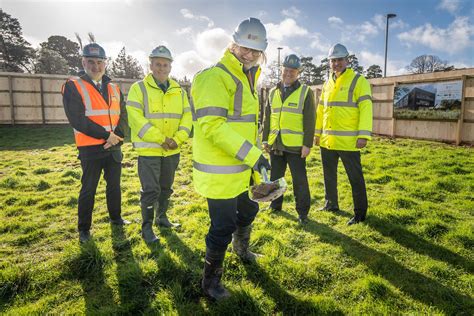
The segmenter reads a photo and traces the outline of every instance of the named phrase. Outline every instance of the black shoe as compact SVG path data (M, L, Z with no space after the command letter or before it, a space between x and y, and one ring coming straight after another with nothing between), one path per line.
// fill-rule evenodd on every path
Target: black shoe
M364 221L365 220L360 220L355 218L356 217L351 218L347 223L348 226L353 225Z
M169 221L169 219L165 216L161 216L163 217L158 218L155 222L157 226L168 228L178 228L182 225L178 223L173 223Z
M88 230L80 230L79 233L79 239L80 243L84 243L90 240L91 238L90 231Z
M299 217L298 219L298 223L302 226L304 226L308 224L309 223L309 219L306 217L303 218Z
M120 219L112 220L111 218L110 222L114 225L119 225L124 226L122 225L127 225L131 224L131 222L122 218L118 218Z
M337 212L341 210L337 207L323 207L318 210L320 211L324 211Z

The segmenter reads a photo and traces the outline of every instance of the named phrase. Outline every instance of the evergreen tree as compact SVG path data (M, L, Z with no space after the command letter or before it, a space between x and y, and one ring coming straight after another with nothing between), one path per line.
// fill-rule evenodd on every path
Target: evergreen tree
M365 72L365 76L367 79L374 78L381 78L382 76L382 70L380 66L375 64L370 66L369 66Z
M143 78L144 74L143 69L137 60L131 55L127 55L125 47L123 47L119 53L117 57L112 63L110 71L111 76L118 78L122 78L139 79Z
M34 55L34 50L31 48L30 43L25 40L22 35L22 29L18 20L12 17L1 9L0 10L0 70L10 72L22 72L26 71L30 72L29 65Z
M44 48L38 49L36 60L34 64L35 73L50 74L68 74L69 68L68 63L65 58L62 57L57 51Z
M41 48L50 50L55 51L65 59L68 65L68 73L74 75L78 73L82 69L80 49L79 44L70 40L63 36L58 35L54 35L49 37L47 41L40 44Z

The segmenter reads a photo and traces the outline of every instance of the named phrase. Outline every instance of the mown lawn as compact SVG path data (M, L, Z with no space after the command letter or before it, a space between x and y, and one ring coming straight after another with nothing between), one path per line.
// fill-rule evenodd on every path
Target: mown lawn
M41 314L191 314L254 315L273 314L296 315L325 314L474 314L474 228L474 149L424 141L376 138L362 154L370 202L369 217L365 223L349 227L345 225L352 213L350 187L341 164L339 178L341 213L319 212L324 194L319 150L314 150L308 162L312 195L311 222L305 229L297 226L292 193L285 194L285 210L279 215L262 209L255 222L252 247L266 256L256 265L243 265L232 252L226 256L224 281L233 294L232 299L214 305L202 297L199 284L205 248L204 239L209 222L205 200L193 191L190 146L185 147L177 176L170 216L184 224L179 231L161 229L159 245L148 247L140 238L139 185L136 167L136 156L128 142L124 147L123 192L123 216L134 222L123 229L109 226L105 205L104 180L100 182L93 219L93 241L83 248L78 244L77 223L77 201L81 172L70 127L27 128L23 127L0 127L0 313L8 315Z

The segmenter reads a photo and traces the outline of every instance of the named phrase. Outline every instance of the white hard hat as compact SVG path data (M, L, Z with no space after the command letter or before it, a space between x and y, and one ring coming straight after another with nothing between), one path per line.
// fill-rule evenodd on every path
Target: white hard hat
M333 46L330 49L328 53L328 59L344 58L350 55L349 54L349 53L345 46L339 43L338 43Z
M267 41L266 30L264 26L259 19L255 18L248 18L240 23L234 32L233 37L234 42L238 45L241 46L261 51L264 51L267 47L268 43Z
M169 49L162 45L161 45L152 50L152 51L149 56L150 58L154 58L159 57L169 59L170 61L174 61L173 60L171 53Z

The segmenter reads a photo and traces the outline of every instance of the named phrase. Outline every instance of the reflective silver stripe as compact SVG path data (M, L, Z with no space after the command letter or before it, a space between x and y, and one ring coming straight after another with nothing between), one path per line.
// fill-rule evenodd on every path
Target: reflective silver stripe
M88 110L92 110L92 105L90 96L88 91L85 86L84 81L81 79L77 79L77 81L83 93L82 92L84 103L85 101L85 107L86 111Z
M190 107L192 116L192 120L195 121L197 121L197 117L195 111L194 102L193 104L193 100L192 96L189 100Z
M348 93L348 103L353 103L353 93L358 80L360 76L360 74L356 74L351 83Z
M279 130L271 130L271 134L278 134L279 132Z
M197 110L196 113L196 117L197 119L200 118L207 116L214 116L227 117L228 110L224 108L214 106L210 106L208 107L202 108Z
M188 135L191 133L191 130L184 126L179 126L178 131L182 130L186 131Z
M248 154L252 147L253 147L251 143L250 142L246 140L242 145L236 155L236 158L242 161L243 161Z
M288 129L282 129L280 130L281 134L293 134L304 135L304 132L300 132Z
M281 112L285 112L301 114L303 109L299 108L295 108L283 107L281 110Z
M321 134L322 130L320 129L315 129L315 134Z
M148 118L157 119L168 118L177 119L181 119L182 115L183 114L171 113L150 113L149 112L148 117L145 112L145 116Z
M126 104L126 106L129 106L137 108L142 110L142 104L138 103L140 102L132 101L127 101Z
M277 89L276 88L272 89L272 90L270 94L270 103L273 103L273 100L275 92Z
M298 107L301 111L302 114L304 103L306 92L308 90L308 86L304 85L303 85L299 100Z
M220 68L231 76L234 81L236 85L236 91L234 95L234 116L240 116L242 112L243 102L243 89L242 82L235 76L221 63L216 63L216 67Z
M327 106L331 106L348 107L358 107L357 103L352 102L336 101L330 101L332 102L327 102Z
M85 112L85 116L89 116L104 115L110 115L108 114L115 115L120 115L120 111L116 110L86 110Z
M142 93L143 103L144 109L144 113L146 118L149 118L148 115L150 113L149 109L149 105L148 94L143 80L138 82L139 87Z
M190 107L185 107L183 111L183 113L186 113L191 111Z
M359 136L357 135L371 136L371 132L366 130L354 131L342 131L328 130L324 130L323 129L322 134L330 135L343 136Z
M359 130L358 135L371 136L371 131L365 130Z
M116 99L120 101L120 95L117 91L117 86L114 84L113 83L109 83L109 84L111 87L111 89L113 93L116 98Z
M153 127L152 124L148 123L146 123L140 130L138 133L138 136L141 138L143 138L145 134L149 129Z
M182 106L184 110L184 103L185 105L184 98L184 92L183 88L180 87L181 91L182 101Z
M256 114L247 114L249 115L237 116L231 116L227 117L227 122L231 122L229 123L236 122L256 122Z
M193 167L197 170L203 172L215 174L231 174L240 173L249 169L250 169L250 167L246 165L223 166L214 165L210 165L199 163L195 161L193 161Z
M360 96L357 101L357 103L359 103L365 100L372 100L372 97L369 95L363 95L365 96Z
M272 107L272 113L279 113L283 110L280 108L276 108Z
M133 145L134 148L162 148L162 146L160 144L148 142L134 142Z

